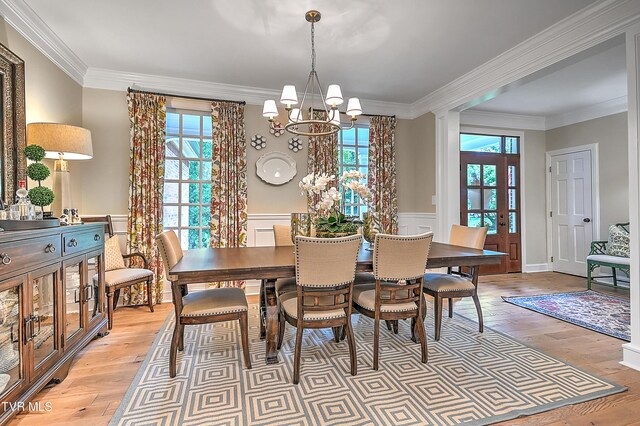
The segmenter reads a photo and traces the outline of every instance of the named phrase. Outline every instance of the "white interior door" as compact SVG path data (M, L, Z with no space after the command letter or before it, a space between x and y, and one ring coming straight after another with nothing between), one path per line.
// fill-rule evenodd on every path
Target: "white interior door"
M580 151L572 153L551 156L551 206L553 257L553 270L580 276L586 276L586 260L593 234L592 209L592 184L591 151Z

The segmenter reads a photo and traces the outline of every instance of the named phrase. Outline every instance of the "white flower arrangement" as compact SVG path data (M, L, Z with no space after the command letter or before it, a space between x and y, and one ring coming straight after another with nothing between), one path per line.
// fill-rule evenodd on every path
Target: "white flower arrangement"
M302 192L307 198L310 211L320 216L327 216L335 211L339 211L340 203L342 199L341 191L336 187L340 185L351 190L359 196L365 203L369 204L372 199L372 191L362 182L367 176L357 170L344 171L336 183L336 175L320 174L309 174L303 178L299 184ZM319 201L314 204L314 196L319 196Z

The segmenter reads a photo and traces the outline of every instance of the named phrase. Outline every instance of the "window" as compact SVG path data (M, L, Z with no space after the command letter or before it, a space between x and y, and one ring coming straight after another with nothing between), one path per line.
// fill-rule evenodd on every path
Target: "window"
M507 136L499 136L464 133L460 133L460 151L465 152L495 153L518 154L519 152L519 137Z
M207 112L171 110L167 112L166 123L166 151L163 218L163 229L176 231L183 249L191 249L208 247L210 239L209 223L210 217L212 154L212 132L211 117Z
M368 174L369 131L368 125L358 125L353 128L348 130L341 130L339 133L339 171L340 175L347 170L358 170L364 174ZM345 214L355 216L361 217L363 212L367 211L366 205L362 203L358 196L350 190L343 190L343 206Z

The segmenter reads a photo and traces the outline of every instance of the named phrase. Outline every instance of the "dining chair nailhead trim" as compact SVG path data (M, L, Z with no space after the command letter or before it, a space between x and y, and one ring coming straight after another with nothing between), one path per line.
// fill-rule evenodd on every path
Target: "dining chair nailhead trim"
M403 241L418 241L434 237L432 231L424 234L413 236L387 235L389 234L384 235L380 234L376 235L376 239L383 239ZM425 275L423 274L415 276L409 277L382 277L379 279L386 281L394 281L409 280L421 278ZM377 265L379 257L379 252L374 249L376 260L375 264ZM374 270L374 276L378 277L377 270ZM425 264L425 271L426 269L426 262Z

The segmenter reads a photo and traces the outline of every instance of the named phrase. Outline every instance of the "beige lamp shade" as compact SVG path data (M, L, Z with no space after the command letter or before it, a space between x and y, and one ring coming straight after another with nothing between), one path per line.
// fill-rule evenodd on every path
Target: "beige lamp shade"
M46 151L46 158L58 159L61 153L65 160L84 160L91 159L93 155L91 133L89 130L79 127L69 125L54 123L31 123L27 125L27 145L40 145Z

